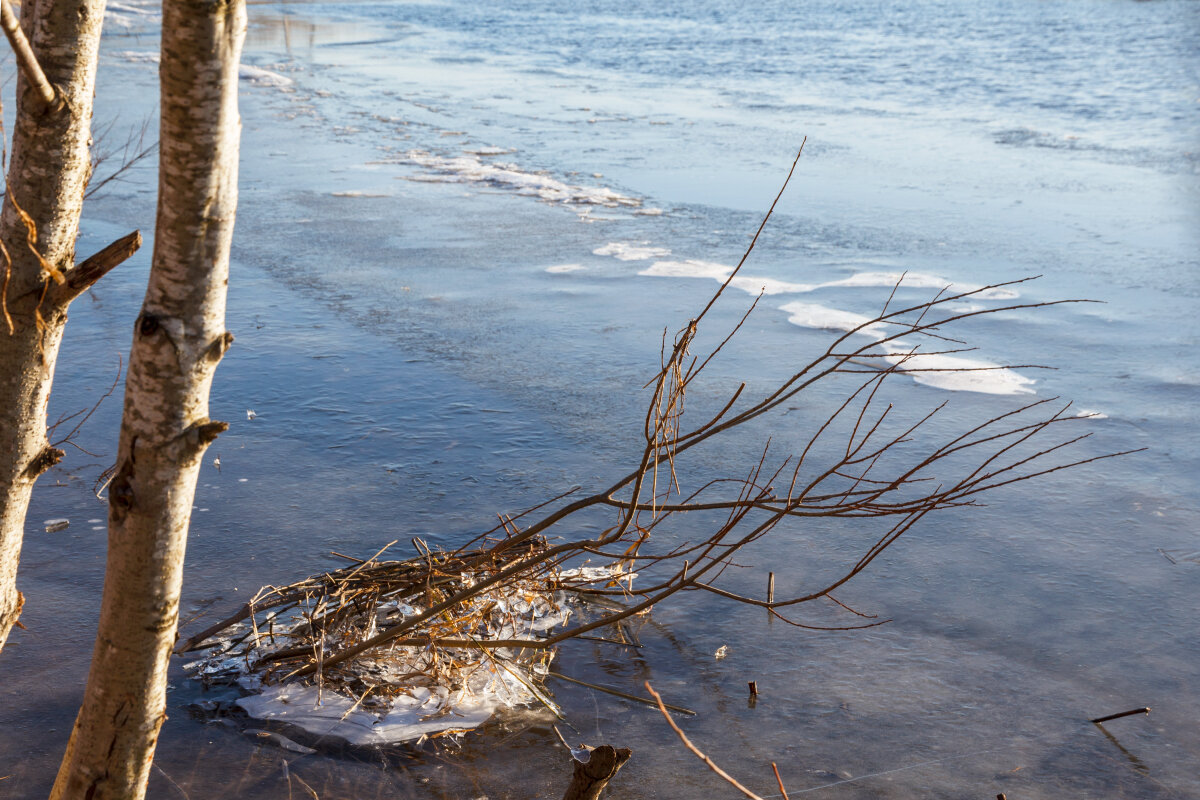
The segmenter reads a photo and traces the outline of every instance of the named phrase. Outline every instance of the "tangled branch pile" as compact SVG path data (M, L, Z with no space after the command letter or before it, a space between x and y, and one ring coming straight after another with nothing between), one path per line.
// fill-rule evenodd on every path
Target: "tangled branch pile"
M378 556L283 587L266 587L238 612L177 646L176 652L209 651L185 668L205 685L232 684L249 693L238 702L252 717L291 723L320 736L331 736L358 745L393 743L459 732L482 724L499 708L541 703L557 714L557 707L542 687L554 651L507 645L511 641L544 639L582 607L578 598L596 584L631 586L634 576L617 565L563 570L548 565L476 592L477 587L508 567L546 551L545 540L537 538L513 545L506 539L486 547L452 554L436 553L415 539L421 555L404 561L377 561ZM351 658L343 653L463 592L470 598L414 627L406 638L389 638L386 647L364 648ZM288 681L301 672L311 672L311 680L302 684Z

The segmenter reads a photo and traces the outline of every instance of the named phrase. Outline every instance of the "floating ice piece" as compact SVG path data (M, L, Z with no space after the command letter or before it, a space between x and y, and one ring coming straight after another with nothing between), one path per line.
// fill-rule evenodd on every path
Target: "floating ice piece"
M946 354L924 353L905 342L897 340L883 343L879 346L886 355L881 361L894 365L911 376L915 382L948 391L970 391L989 394L1010 395L1033 393L1034 380L1026 377L1009 368L984 360ZM878 340L889 336L887 324L871 322L871 318L856 313L798 301L782 305L781 309L789 314L788 321L800 327L837 330L848 332L854 330Z
M661 258L671 254L670 250L662 247L650 246L648 242L633 243L611 242L592 251L596 255L608 255L624 261L647 260L654 258Z
M295 83L292 79L278 73L250 65L242 64L239 68L239 78L254 85L279 88L289 86Z
M727 655L728 651L728 645L723 645L717 649L714 654L715 659L721 660Z
M642 270L638 274L644 276L673 277L700 278L710 278L722 281L727 279L732 270L728 265L700 260L687 260L685 261L659 261Z
M161 24L161 0L114 0L106 4L105 15L105 24L128 29L141 26L149 26Z
M1034 379L1028 378L1011 369L985 360L968 358L953 355L923 354L918 350L914 352L902 342L897 341L883 345L884 351L890 354L885 360L908 372L915 382L936 388L951 391L970 391L979 393L1003 395L1033 394Z
M877 339L885 336L885 327L880 324L870 324L872 318L852 312L831 308L818 304L797 301L780 306L781 310L789 314L788 321L792 324L806 328L833 330L847 332L863 327L860 332Z
M722 282L726 281L733 271L733 267L723 264L698 260L658 261L637 274L644 276L696 278L710 278ZM764 294L768 295L809 292L819 287L815 285L792 283L771 278L740 275L731 280L731 286L753 295Z
M1085 409L1080 411L1075 415L1080 418L1101 419L1109 419L1108 415L1096 410Z
M58 532L67 529L69 526L69 520L64 518L55 519L45 520L44 525L45 532L49 533Z
M863 272L842 279L814 284L795 283L766 277L739 275L730 282L731 286L753 295L766 294L808 293L822 289L839 287L858 288L888 288L900 285L906 288L945 289L948 296L977 291L971 298L981 300L1005 300L1017 298L1019 293L1007 287L986 288L975 284L956 284L939 276L916 272ZM727 280L734 270L733 266L700 260L689 259L682 261L660 261L639 272L641 276L695 278L708 278L723 282Z
M432 691L420 686L410 695L401 695L382 713L364 709L355 701L329 690L319 693L316 686L292 684L267 687L261 693L241 698L237 702L251 718L290 723L316 735L336 737L356 746L382 745L415 740L425 735L475 728L484 723L500 708L532 702L535 698L527 686L504 669L493 664L483 664L472 673L463 687L454 691Z
M572 205L615 207L639 207L642 201L619 193L606 187L587 187L568 184L545 174L524 171L516 164L484 163L478 156L442 157L423 151L411 151L405 155L408 161L429 170L430 174L409 178L416 181L458 183L480 183L524 195L537 197L548 202Z
M248 409L246 412L247 420L253 420L259 415L253 410Z
M633 580L637 578L637 573L629 571L621 564L613 564L594 568L587 566L557 571L557 578L562 584L581 586L607 581L614 581L618 583L626 583L631 586Z
M305 754L311 754L316 752L315 749L302 745L276 732L269 731L251 728L243 729L244 734L252 737L261 741L268 741L285 750Z
M585 266L578 264L572 263L570 264L563 264L550 266L545 269L546 273L561 274L584 270Z
M1020 293L1008 287L1000 287L985 289L982 285L967 283L955 283L941 276L918 272L865 272L852 275L846 278L814 285L813 289L841 287L888 288L899 285L905 288L946 289L946 295L955 295L970 292L977 292L972 298L984 300L1005 300L1017 298Z
M158 64L160 61L160 53L152 51L117 51L110 54L115 57L131 63L147 63ZM107 10L110 14L113 10L115 4L109 2Z

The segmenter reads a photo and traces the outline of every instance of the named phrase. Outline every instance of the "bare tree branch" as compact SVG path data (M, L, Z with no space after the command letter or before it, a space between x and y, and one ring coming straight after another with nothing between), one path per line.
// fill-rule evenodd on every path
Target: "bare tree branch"
M46 110L53 111L61 108L64 104L62 97L48 80L31 47L10 4L10 0L0 0L0 24L14 52L20 70L39 96Z

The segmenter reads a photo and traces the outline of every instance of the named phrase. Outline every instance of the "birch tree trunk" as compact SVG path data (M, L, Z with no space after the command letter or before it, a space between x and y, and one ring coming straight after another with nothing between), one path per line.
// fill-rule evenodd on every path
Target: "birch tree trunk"
M227 425L208 420L209 389L217 364L233 340L224 327L228 262L237 198L237 166L240 125L237 108L238 63L246 26L244 0L164 0L161 70L160 174L155 244L148 290L133 333L116 475L110 486L108 556L99 627L85 695L51 798L142 799L158 734L164 720L167 666L176 631L185 545L196 480L205 448Z
M57 91L56 101L50 104L23 73L19 74L11 160L0 219L0 415L0 650L18 618L22 600L15 586L27 509L35 480L63 457L62 451L50 446L46 436L46 409L69 302L103 274L73 269L75 244L85 188L90 174L90 121L104 0L25 0L20 27L46 77Z

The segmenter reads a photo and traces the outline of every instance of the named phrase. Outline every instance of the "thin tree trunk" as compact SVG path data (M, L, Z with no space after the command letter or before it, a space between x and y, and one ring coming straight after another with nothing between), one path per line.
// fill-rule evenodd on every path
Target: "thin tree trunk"
M240 124L237 109L237 71L247 20L242 0L164 0L163 16L159 195L155 245L149 287L134 330L116 475L110 487L108 557L100 623L85 695L51 798L142 798L158 734L165 717L165 695L168 661L175 636L186 538L197 475L206 446L228 426L208 419L208 392L217 365L233 339L223 328L229 251L237 199L237 165Z
M46 438L46 409L68 304L88 285L69 285L84 191L90 174L89 140L96 65L105 0L25 0L22 11L22 28L38 63L64 103L47 106L43 94L19 74L12 154L0 219L0 411L0 650L17 620L22 602L15 585L28 505L35 480L62 457L62 451L50 446Z

